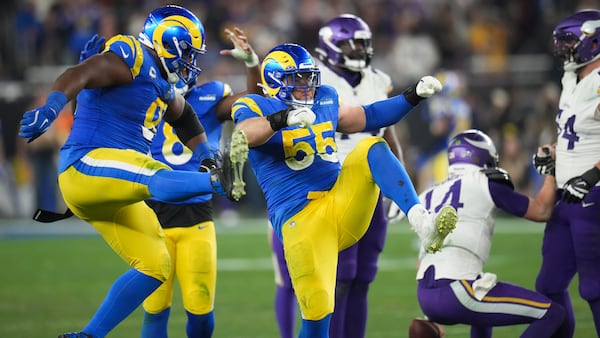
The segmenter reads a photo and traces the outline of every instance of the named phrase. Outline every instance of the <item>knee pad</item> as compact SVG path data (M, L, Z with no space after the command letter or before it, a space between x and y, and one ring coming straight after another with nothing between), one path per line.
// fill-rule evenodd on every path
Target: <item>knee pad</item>
M326 290L320 289L311 289L298 299L302 310L302 315L303 319L310 320L319 320L329 314L333 313L334 306L332 301L333 297Z
M336 289L335 294L337 299L338 298L345 297L349 292L352 285L352 282L348 281L338 281L336 284Z
M579 292L581 297L588 302L592 302L595 301L600 300L600 291L597 287L597 281L582 279L580 275L579 284Z
M143 261L139 260L131 265L132 267L141 272L157 279L164 283L168 279L171 273L172 265L171 259L169 254L167 250L166 250L153 259Z

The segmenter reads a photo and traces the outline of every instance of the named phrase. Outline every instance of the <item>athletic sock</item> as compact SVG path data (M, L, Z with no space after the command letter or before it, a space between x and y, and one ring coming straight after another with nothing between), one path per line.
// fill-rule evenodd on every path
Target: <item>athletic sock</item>
M151 314L147 312L144 312L144 317L142 325L141 334L141 338L168 338L168 321L170 313L170 307L160 312L155 314Z
M91 320L82 331L97 337L104 337L124 319L129 315L155 290L163 283L155 278L144 274L134 269L130 269L118 278L113 284L103 302Z

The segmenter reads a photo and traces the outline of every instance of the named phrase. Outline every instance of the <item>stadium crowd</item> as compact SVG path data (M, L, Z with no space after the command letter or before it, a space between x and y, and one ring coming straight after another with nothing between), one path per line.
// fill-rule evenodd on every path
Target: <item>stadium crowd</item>
M191 9L205 24L209 52L200 59L201 78L207 81L215 78L227 80L238 91L244 90L245 67L215 52L229 46L223 28L235 25L243 28L253 42L257 54L261 57L274 45L285 42L300 43L312 52L317 45L318 28L329 19L341 13L358 13L369 25L373 33L374 64L392 76L397 93L418 80L422 74L435 74L444 80L446 87L439 100L423 105L397 126L404 151L407 170L414 178L418 191L445 174L445 163L439 163L437 155L445 149L449 138L458 132L471 127L485 131L499 147L501 166L509 171L518 191L529 194L539 189L541 181L530 164L531 155L539 144L551 142L555 134L555 117L560 89L561 68L551 56L551 31L556 22L575 10L600 7L598 1L520 0L451 1L387 0L356 1L344 0L319 1L315 0L164 1L148 0L97 1L89 0L4 0L0 23L0 142L0 189L15 197L0 202L0 217L29 216L33 208L60 209L62 201L55 188L56 176L43 174L56 171L55 157L69 127L68 115L55 131L43 136L53 138L54 142L44 142L49 148L26 147L16 136L21 112L38 105L37 98L44 95L50 82L68 65L75 64L86 41L95 33L110 37L117 33L138 34L149 10L166 3L177 3ZM249 195L240 203L241 211L264 215L263 200L257 187L249 182Z

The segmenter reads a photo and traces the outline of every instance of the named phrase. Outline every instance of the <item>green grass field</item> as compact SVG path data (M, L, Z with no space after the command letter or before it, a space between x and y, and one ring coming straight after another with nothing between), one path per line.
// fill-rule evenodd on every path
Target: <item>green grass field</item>
M0 337L17 337L40 338L56 337L59 333L81 329L91 317L114 279L127 269L126 265L114 254L98 236L22 236L5 235L0 235L0 255L4 264L0 278ZM270 254L266 233L266 221L262 219L250 219L235 227L218 227L218 242L219 269L216 305L216 338L255 337L278 337L272 308L274 286ZM371 287L367 338L390 338L407 337L407 327L412 317L420 315L415 294L415 250L414 239L405 222L390 226L390 232L381 261L378 277ZM539 265L542 225L519 220L499 219L492 252L485 270L497 273L499 279L532 288ZM595 333L589 307L578 297L576 279L571 289L577 320L576 337L594 337ZM109 337L138 337L142 314L139 309L112 331ZM170 337L184 337L185 315L180 304L180 297L176 293L170 323ZM495 328L495 337L517 338L525 326ZM468 337L468 327L464 325L446 327L446 337ZM7 220L0 220L0 228L9 225ZM82 222L81 227L90 227Z

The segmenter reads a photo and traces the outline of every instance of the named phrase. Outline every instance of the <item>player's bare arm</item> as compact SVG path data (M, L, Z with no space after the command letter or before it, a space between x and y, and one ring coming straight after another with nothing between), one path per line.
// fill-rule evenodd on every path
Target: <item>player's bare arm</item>
M231 120L231 107L237 99L244 95L252 93L262 95L262 89L257 85L261 82L260 75L259 59L248 40L243 30L237 26L232 30L225 28L224 33L228 36L234 47L233 49L225 49L220 51L220 55L229 55L238 60L245 62L247 74L246 79L246 90L237 94L225 97L217 105L217 117L222 121Z
M338 127L336 131L344 133L354 133L359 132L364 130L366 125L366 117L364 108L361 106L344 105L340 105L339 109L338 122Z
M96 88L114 86L127 84L134 81L130 70L126 63L118 56L111 52L100 54L96 54L85 61L69 68L57 78L52 88L53 91L60 91L70 100L74 99L80 91L85 88L89 89Z
M554 207L556 196L556 188L557 190L556 180L553 174L549 174L541 173L545 175L544 183L535 198L530 198L529 205L525 214L524 218L534 221L547 221L551 215ZM537 152L537 156L543 157L544 156L550 156L550 157L554 163L556 146L555 144L553 145L545 145L538 148Z
M556 193L556 181L554 176L549 175L545 177L543 186L538 193L535 198L530 198L530 202L524 217L529 220L541 222L542 221L547 221L550 217L552 213L555 201Z
M255 117L244 120L236 125L236 129L242 130L247 138L249 147L259 146L267 142L275 133L275 132L271 127L270 121L263 117Z

